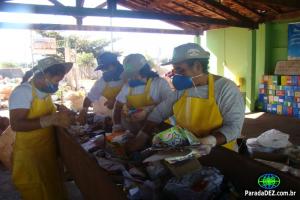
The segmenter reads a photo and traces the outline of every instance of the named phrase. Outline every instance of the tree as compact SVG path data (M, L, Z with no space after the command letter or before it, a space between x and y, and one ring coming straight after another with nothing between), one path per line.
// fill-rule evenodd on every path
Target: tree
M3 62L1 63L0 64L0 68L17 68L18 66L18 64L13 62Z
M77 63L79 67L79 69L81 73L81 78L86 78L93 79L97 78L97 74L93 72L96 65L94 57L92 53L89 53L83 52L78 54L77 55Z

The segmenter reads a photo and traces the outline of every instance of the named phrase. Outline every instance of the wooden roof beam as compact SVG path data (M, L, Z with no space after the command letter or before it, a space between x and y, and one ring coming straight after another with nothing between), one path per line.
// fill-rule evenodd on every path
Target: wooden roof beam
M271 5L277 6L281 6L293 8L300 8L300 1L298 0L250 0L253 2L266 4Z
M107 0L107 9L113 11L115 11L117 8L117 0Z
M64 6L62 3L57 0L47 0L56 6Z
M107 6L107 2L106 1L102 3L95 7L96 8L105 8L103 7Z
M264 16L260 13L256 11L258 10L254 10L246 5L245 5L240 2L236 0L232 0L232 2L233 2L239 6L245 9L255 15L259 18L263 17Z
M125 7L135 10L149 11L149 10L148 6L147 8L141 6L135 2L131 1L118 0L119 4L124 6ZM186 30L195 30L195 29L200 33L202 34L203 30L202 29L200 30L194 27L196 26L185 23L187 22L183 22L175 21L177 22L171 21L166 20L167 23L171 24ZM160 12L162 11L157 7L155 7L151 9L155 9L153 10Z
M79 26L81 26L83 23L83 16L75 16L76 20L76 24ZM76 0L76 7L78 8L82 8L84 5L84 0Z
M219 13L212 9L206 7L202 7L201 5L201 9L202 8L219 16L224 19L226 19L226 15L225 17L224 13ZM189 7L183 5L176 2L171 2L174 4L178 6L184 7L186 9L192 11L192 9L188 8ZM197 6L199 6L199 4L193 1L189 1L189 3L191 3ZM183 3L186 1L184 0L180 0L177 2L181 2ZM194 11L193 11L193 12L197 13Z
M253 26L257 27L257 25L255 25L255 22L249 18L238 13L218 2L209 0L203 0L201 1L208 5L209 5L229 15L234 17L235 18L239 20L241 20L250 24L253 24ZM197 2L197 0L195 1L196 0L192 0L190 1Z
M197 31L187 30L163 29L147 28L125 27L103 26L84 25L82 26L73 25L51 24L34 24L22 23L18 23L0 22L0 29L6 28L13 29L23 29L44 30L69 30L90 31L107 31L112 32L110 31L119 32L132 32L151 33L172 34L198 35L203 33L201 31L201 33Z
M203 29L199 30L199 27L195 27L194 25L188 24L185 22L175 21L177 22L165 20L165 22L176 26L186 30L196 30L201 34L203 33ZM137 3L132 1L120 0L118 0L119 4L124 6L125 7L135 10L149 11L150 9L148 7L143 7ZM151 9L152 9L159 12L162 12L160 8L156 7L152 8Z
M195 23L212 24L223 25L240 27L249 28L254 28L251 26L247 23L230 21L226 20L203 17L184 15L172 14L151 12L139 11L117 10L113 12L107 9L83 8L64 6L65 7L57 6L33 5L25 4L2 3L0 7L0 12L11 12L15 13L17 12L24 13L47 14L58 15L75 16L90 16L113 17L143 19L169 20L174 21L197 22Z

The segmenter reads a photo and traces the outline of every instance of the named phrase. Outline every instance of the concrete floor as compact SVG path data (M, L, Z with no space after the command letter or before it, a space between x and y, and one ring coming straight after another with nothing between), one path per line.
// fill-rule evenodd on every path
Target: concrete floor
M21 200L19 193L16 190L12 183L11 177L11 173L2 166L0 162L0 200ZM70 200L83 200L83 198L79 190L76 185L73 181L68 181L70 182L65 182L66 187L68 191L68 195Z

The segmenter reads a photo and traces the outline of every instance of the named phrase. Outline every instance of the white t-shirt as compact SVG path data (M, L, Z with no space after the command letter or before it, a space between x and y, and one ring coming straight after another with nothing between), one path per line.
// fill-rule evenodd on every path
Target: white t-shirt
M32 102L33 98L32 93L32 86L30 83L26 82L16 87L11 94L10 98L9 99L9 110L18 109L30 109ZM42 92L37 89L35 89L38 98L43 99L49 95L50 94L46 93Z
M124 82L120 80L118 81L105 82L102 76L99 80L97 80L89 92L87 96L89 100L93 102L98 101L100 97L101 97L104 90L107 84L111 87L117 87L122 85L123 83Z
M172 91L167 81L164 79L160 77L157 77L152 80L150 90L150 95L152 99L155 103L159 103L167 98L172 92ZM130 88L128 84L125 84L122 88L120 92L116 98L116 100L124 104L128 103L127 102L127 97L129 94L129 88ZM132 90L132 94L135 95L141 94L144 93L146 85L143 85L135 87Z

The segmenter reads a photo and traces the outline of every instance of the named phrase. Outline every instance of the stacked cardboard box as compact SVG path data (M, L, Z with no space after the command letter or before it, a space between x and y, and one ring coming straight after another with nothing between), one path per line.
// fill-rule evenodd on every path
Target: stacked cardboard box
M259 90L258 105L259 109L268 112L281 115L293 116L300 119L300 76L281 76L277 75L273 76L269 75L264 75L259 86Z

